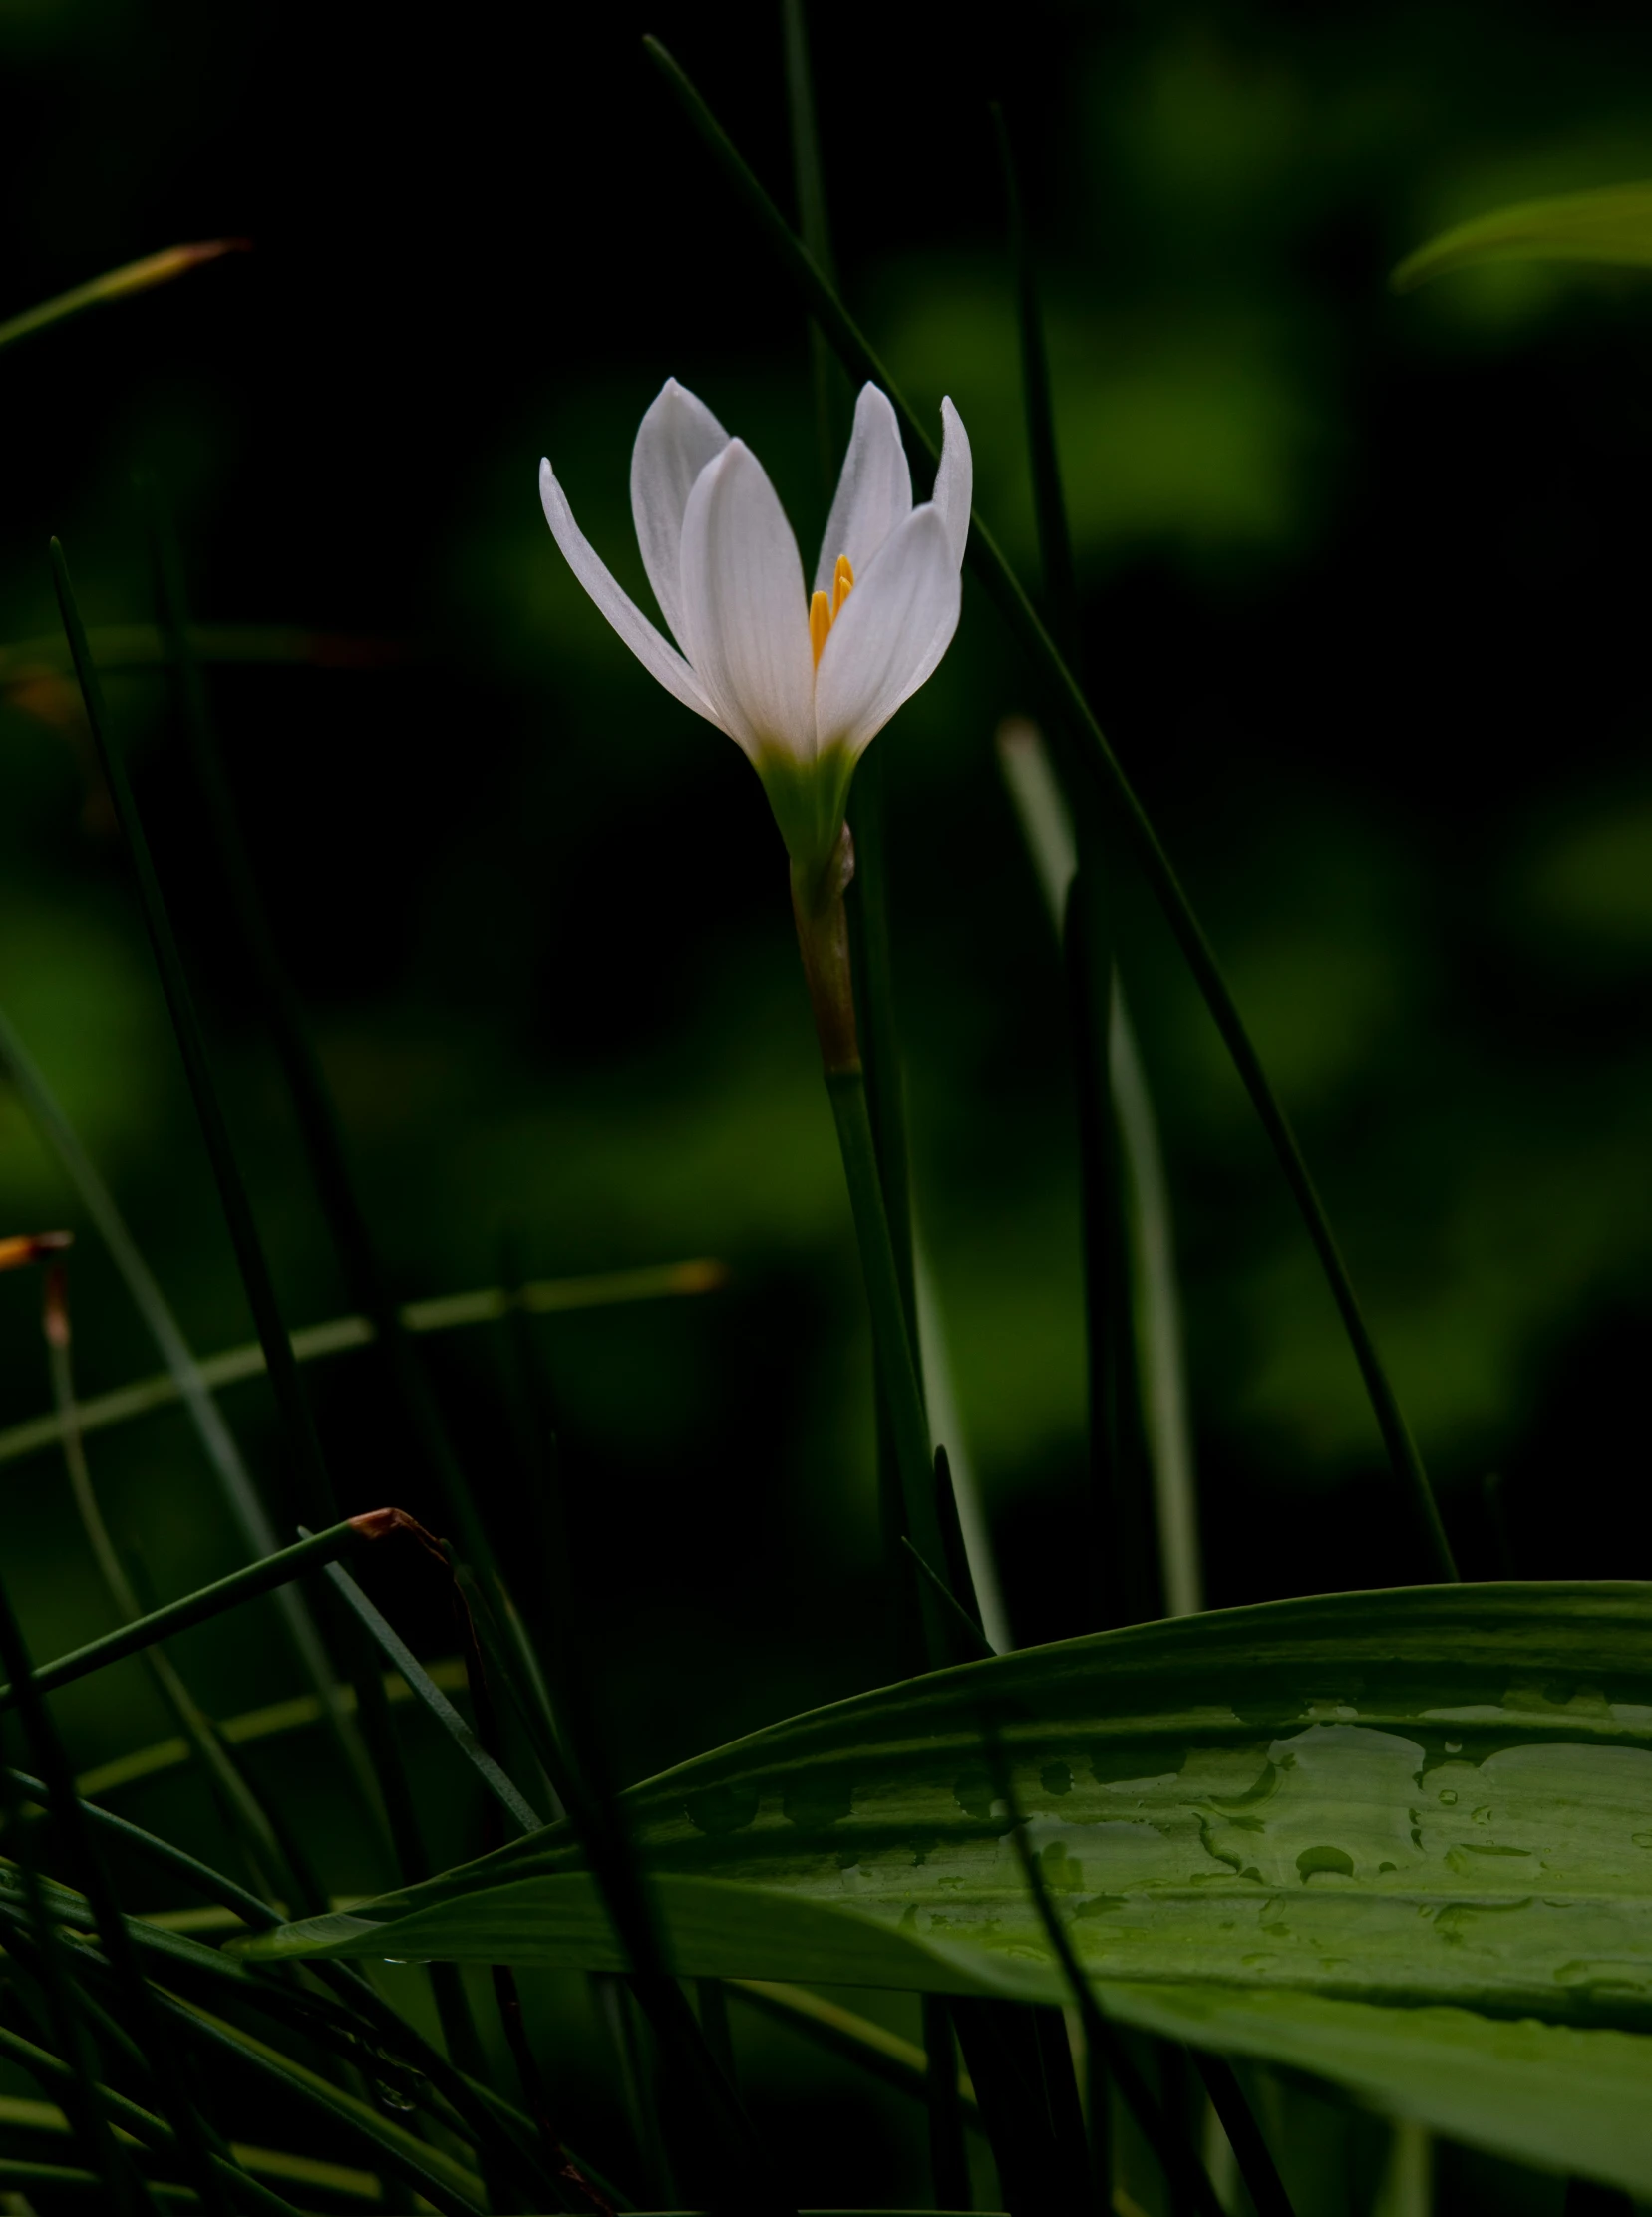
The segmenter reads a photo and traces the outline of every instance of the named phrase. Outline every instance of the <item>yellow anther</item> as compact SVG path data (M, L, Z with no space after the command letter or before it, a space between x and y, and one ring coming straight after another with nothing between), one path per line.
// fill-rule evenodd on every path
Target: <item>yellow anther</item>
M840 555L836 561L831 592L818 591L813 594L810 609L809 620L814 659L817 666L831 626L854 585L852 566L846 556Z

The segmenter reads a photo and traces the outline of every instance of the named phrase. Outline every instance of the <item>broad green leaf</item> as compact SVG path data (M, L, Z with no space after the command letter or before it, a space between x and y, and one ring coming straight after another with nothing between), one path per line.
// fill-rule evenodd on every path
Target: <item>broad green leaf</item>
M1517 204L1493 211L1445 231L1406 258L1393 273L1393 288L1407 291L1431 278L1454 269L1491 261L1564 260L1652 267L1652 182L1640 182Z
M1196 1985L1208 2044L1303 2063L1471 2138L1546 2133L1547 2160L1584 2160L1554 2111L1520 2089L1570 2055L1588 2056L1608 2108L1633 2087L1636 2118L1652 2118L1652 2042L1627 2037L1652 2023L1652 1586L1596 1585L1432 1588L1292 1601L1132 1628L939 1673L780 1724L632 1789L625 1800L682 1973L1056 1998L1060 1982L1023 1889L980 1746L983 1720L999 1734L1044 1871L1082 1961L1122 2013L1142 2023ZM237 1945L252 1955L368 1954L622 1967L574 1846L559 1825L424 1886ZM1427 2070L1405 2060L1442 2005L1457 2005ZM1615 2031L1574 2033L1493 2023L1525 2015ZM1652 2186L1652 2123L1624 2122Z

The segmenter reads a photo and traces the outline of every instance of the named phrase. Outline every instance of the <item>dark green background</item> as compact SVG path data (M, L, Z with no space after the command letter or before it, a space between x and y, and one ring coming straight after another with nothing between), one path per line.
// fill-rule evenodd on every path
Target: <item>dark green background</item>
M244 232L255 251L5 355L4 636L52 629L45 537L63 534L94 624L148 614L134 468L168 484L202 618L296 622L402 642L390 668L226 672L214 695L263 884L319 1034L371 1215L404 1295L491 1283L508 1235L531 1276L715 1254L735 1273L722 1294L545 1325L541 1342L577 1481L580 1563L630 1772L887 1674L872 1487L868 1351L846 1209L791 937L782 849L739 752L652 687L574 585L541 522L533 472L548 450L592 540L640 595L625 483L634 424L667 374L690 384L771 468L811 555L823 513L802 320L642 60L637 34L661 33L790 207L778 19L765 9L451 14L12 0L0 13L10 129L0 150L0 306L9 311L172 239ZM1538 1574L1636 1574L1652 1541L1646 1504L1652 815L1646 670L1652 292L1638 273L1496 268L1394 299L1386 271L1432 230L1505 200L1652 173L1652 28L1593 7L1029 6L993 27L897 6L814 22L826 167L847 297L922 412L950 392L973 435L979 508L1036 575L990 97L1007 103L1042 265L1093 695L1211 931L1317 1172L1471 1574L1493 1568L1481 1482L1505 1472L1518 1563ZM1086 1628L1077 1163L1059 968L990 745L1029 682L973 586L951 656L882 738L917 1201L957 1375L961 1439L998 1527L1015 1627L1029 1641ZM1212 1601L1408 1578L1418 1563L1329 1302L1265 1145L1159 921L1128 878L1118 888L1123 968L1166 1135L1183 1275ZM36 1051L202 1352L250 1334L121 855L60 693L0 704L0 999ZM160 683L127 681L113 699L192 966L289 1318L306 1323L348 1307L241 975L178 736ZM163 1594L228 1565L233 1544L186 1426L165 1418L94 1441L94 1468ZM2 1467L7 1567L43 1651L104 1624L55 1464ZM426 1504L422 1475L371 1372L350 1358L311 1376L345 1505ZM496 1346L476 1333L427 1350L478 1494L496 1500L512 1448ZM74 1262L81 1386L91 1393L156 1365L92 1238ZM75 1206L13 1102L0 1102L0 1232L76 1222ZM164 1729L136 1671L62 1703L88 1760ZM0 1280L7 1421L45 1403L34 1280ZM202 1635L191 1655L223 1711L288 1690L277 1648ZM286 1480L262 1392L236 1388L229 1412L275 1499ZM450 1633L411 1572L380 1587L434 1652Z

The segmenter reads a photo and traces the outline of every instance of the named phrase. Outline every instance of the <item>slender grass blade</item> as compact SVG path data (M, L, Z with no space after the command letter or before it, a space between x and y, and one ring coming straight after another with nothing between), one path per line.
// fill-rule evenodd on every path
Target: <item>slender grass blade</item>
M172 281L227 254L245 250L250 242L240 239L222 239L172 247L119 267L0 323L0 349L84 312Z

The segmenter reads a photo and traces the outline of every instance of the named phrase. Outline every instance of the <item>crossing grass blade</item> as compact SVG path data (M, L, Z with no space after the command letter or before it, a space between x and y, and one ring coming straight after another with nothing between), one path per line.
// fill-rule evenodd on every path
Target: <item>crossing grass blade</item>
M248 1864L273 1896L293 1903L323 1898L306 1873L301 1876L266 1809L188 1689L170 1658L158 1643L143 1652L153 1682L176 1723ZM60 1261L44 1271L44 1323L54 1395L71 1490L81 1525L115 1613L130 1624L145 1614L107 1527L93 1482L80 1429L74 1387L66 1268Z
M183 725L240 947L286 1086L311 1179L352 1297L372 1323L374 1341L389 1387L436 1489L446 1527L459 1533L472 1560L489 1560L489 1539L431 1391L412 1353L352 1176L334 1104L293 981L281 957L223 768L203 671L190 642L180 551L158 487L153 479L144 481L159 621L180 697Z
M161 1777L186 1763L191 1753L186 1740L174 1737L127 1751L79 1774L77 1784L83 1796L100 1797ZM236 1748L312 1728L324 1722L329 1713L315 1697L306 1694L215 1720L216 1732L229 1747ZM451 1656L432 1663L429 1674L435 1684L447 1691L462 1690L466 1683L464 1662ZM400 1674L389 1674L384 1681L386 1699L392 1707L415 1698ZM336 1704L347 1717L354 1714L355 1688L343 1684L332 1689Z
M494 1757L484 1747L473 1731L390 1624L352 1577L336 1563L327 1566L326 1575L390 1662L396 1667L412 1692L435 1717L491 1794L524 1833L539 1829L543 1823Z
M1185 1616L1202 1608L1203 1582L1193 1462L1191 1409L1187 1382L1173 1223L1157 1123L1136 1033L1119 980L1114 976L1108 1051L1109 1080L1120 1141L1141 1410L1151 1467L1166 1613ZM1029 718L1006 718L996 734L997 757L1058 938L1078 864L1073 825L1041 733Z
M108 1189L14 1027L0 1010L0 1072L11 1082L34 1127L55 1157L105 1244L165 1365L165 1398L181 1399L248 1553L259 1558L277 1551L278 1535L211 1393L209 1381L194 1358L160 1287ZM333 1675L315 1623L300 1596L281 1589L274 1602L303 1673L320 1701L330 1703ZM30 1445L57 1445L64 1438L61 1419L55 1416L18 1428ZM83 1404L77 1412L81 1434L109 1420ZM335 1735L342 1729L334 1712Z
M515 1304L530 1314L566 1313L617 1304L698 1295L727 1284L727 1267L708 1257L686 1262L527 1282L517 1289L492 1287L405 1303L400 1312L405 1331L421 1334L497 1321ZM266 1375L263 1349L255 1342L228 1349L111 1391L76 1402L76 1425L82 1436L184 1400L192 1407L196 1380L210 1409L210 1391ZM294 1358L300 1364L372 1345L375 1330L368 1317L351 1315L295 1330L289 1335ZM0 1432L0 1465L61 1444L64 1434L63 1419L56 1412L24 1421ZM259 1506L260 1527L269 1534L257 1551L270 1552L278 1543ZM0 1014L0 1056L4 1055L4 1017Z
M173 2133L185 2172L209 2217L227 2217L228 2206L208 2152L206 2130L173 2053L159 2035L157 2004L127 1930L100 1855L82 1815L70 1764L34 1672L28 1646L4 1581L0 1578L0 1664L9 1672L23 1733L51 1794L52 1809L59 1837L83 1885L99 1939L111 1963L124 2027L137 2042L156 2085L162 2110ZM37 1933L45 1957L67 1969L62 1952L57 1949L48 1914L37 1919ZM60 1984L48 1968L54 1994ZM63 1984L74 1984L73 1972Z
M143 1616L33 1670L31 1683L42 1692L73 1682L231 1609L346 1552L352 1543L372 1530L372 1516L342 1522ZM0 1708L16 1699L16 1685L0 1685Z
M1058 712L1072 727L1080 772L1118 811L1138 863L1163 913L1275 1152L1331 1292L1395 1476L1411 1500L1429 1561L1439 1577L1456 1579L1456 1566L1430 1482L1361 1308L1348 1269L1284 1108L1275 1094L1200 923L1150 820L1074 674L979 514L972 516L967 559L1042 679ZM659 41L648 37L643 48L748 211L777 263L803 298L851 375L874 380L887 395L909 440L938 462L933 439L905 401L824 273L792 231L702 98Z
M1571 261L1652 267L1652 182L1640 181L1509 205L1459 224L1434 237L1400 263L1390 277L1394 291L1405 292L1456 269L1502 261Z
M172 281L222 256L247 249L248 240L228 238L175 246L120 266L0 323L0 349L98 306L106 305Z

